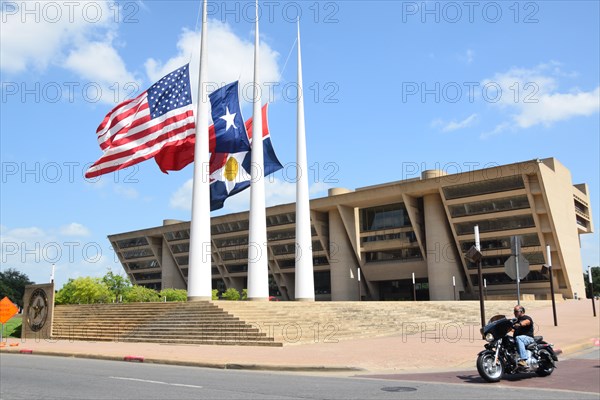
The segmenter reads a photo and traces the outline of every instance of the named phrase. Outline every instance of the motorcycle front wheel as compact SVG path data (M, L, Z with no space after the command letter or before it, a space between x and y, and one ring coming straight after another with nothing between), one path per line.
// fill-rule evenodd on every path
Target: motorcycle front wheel
M488 382L498 382L501 378L503 374L503 366L501 362L495 363L495 354L492 352L483 352L477 359L476 363L478 372L483 379Z

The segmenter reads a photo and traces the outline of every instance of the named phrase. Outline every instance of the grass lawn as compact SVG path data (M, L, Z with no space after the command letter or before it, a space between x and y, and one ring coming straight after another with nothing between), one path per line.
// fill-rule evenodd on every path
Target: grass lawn
M2 335L3 339L7 337L13 337L20 338L20 334L21 330L20 328L22 323L22 315L16 315L10 319L4 326L4 330Z

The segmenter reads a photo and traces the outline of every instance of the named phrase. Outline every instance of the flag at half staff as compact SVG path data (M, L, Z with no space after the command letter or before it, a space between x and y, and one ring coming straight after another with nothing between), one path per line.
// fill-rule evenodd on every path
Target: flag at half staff
M210 160L210 181L211 211L222 208L226 199L250 187L251 175L251 151L239 151L230 153L213 153ZM271 142L267 119L268 109L268 104L263 106L261 113L262 117L264 168L264 176L267 176L283 168L275 153ZM253 130L252 117L246 121L245 125L250 139L252 138Z
M168 74L134 99L128 100L118 105L107 114L97 130L97 136L100 147L105 153L85 173L87 179L126 168L153 157L167 144L173 144L186 141L188 137L195 134L195 123L189 75L189 63Z

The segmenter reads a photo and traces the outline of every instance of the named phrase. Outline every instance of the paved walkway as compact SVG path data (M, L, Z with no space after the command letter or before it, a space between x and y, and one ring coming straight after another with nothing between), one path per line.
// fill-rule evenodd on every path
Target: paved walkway
M149 362L222 368L235 368L288 371L362 371L388 373L408 373L474 369L476 356L483 347L484 342L479 335L479 326L468 326L457 322L444 325L428 325L425 332L409 335L402 335L365 339L341 340L336 342L335 338L318 337L315 344L287 345L282 348L270 347L193 345L167 345L144 343L29 340L10 339L0 352L30 352L39 354L123 360L127 355ZM542 335L566 356L592 346L599 346L600 324L598 317L593 318L591 300L557 302L558 327L554 327L551 307L536 309L531 315L537 327L536 334ZM596 309L600 312L599 305L596 301Z

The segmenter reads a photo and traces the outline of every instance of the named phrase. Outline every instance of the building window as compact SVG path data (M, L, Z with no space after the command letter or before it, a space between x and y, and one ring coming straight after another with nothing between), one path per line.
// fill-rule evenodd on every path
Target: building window
M368 236L361 237L361 241L363 244L366 243L382 241L400 240L408 244L414 243L417 241L415 233L412 231L408 232L400 232L388 234L384 234Z
M231 238L221 239L214 239L215 243L218 248L228 247L239 246L246 246L248 243L248 236L246 235L244 236L240 236Z
M179 266L187 266L189 263L189 256L187 255L183 256L181 256L175 257L176 261Z
M523 189L525 186L521 175L514 175L506 177L494 179L489 179L477 182L452 186L448 186L443 188L444 195L447 200L453 199L506 191L519 189Z
M149 256L153 256L153 254L152 250L148 248L143 249L124 251L122 256L126 259L131 259L145 257Z
M132 262L126 263L127 267L131 270L149 269L154 268L159 268L160 266L157 260L147 260L149 261Z
M146 237L139 237L137 238L121 240L117 241L116 243L119 249L129 248L132 247L148 245L148 241L147 241Z
M239 273L246 272L248 271L248 267L247 264L242 264L240 265L227 265L226 268L229 273Z
M379 230L388 229L407 227L411 226L410 220L404 204L401 203L383 206L361 209L360 217L361 221L361 232L375 231Z
M477 202L449 206L451 216L455 218L464 216L481 214L498 212L519 209L529 208L529 202L527 196L517 196L519 197L506 198Z
M295 213L285 213L287 214L282 214L271 216L267 216L267 227L274 226L289 224L291 224L295 223Z
M495 250L510 249L511 247L510 236L505 236L503 237L482 239L480 243L481 249L482 251L489 250ZM540 246L539 238L537 234L528 234L524 235L520 235L523 249L525 247L531 247ZM467 252L475 244L474 240L469 240L465 241L460 241L462 251Z
M134 273L132 274L134 278L136 281L155 280L160 280L162 275L159 271L158 273Z
M167 232L164 235L167 241L185 240L190 238L190 235L189 230L179 230L181 231Z
M493 285L498 285L515 284L515 281L510 278L509 276L504 273L492 273L490 274L482 274L485 281L488 286ZM533 282L548 281L548 276L545 275L538 271L530 271L529 274L520 282ZM478 275L470 275L471 280L474 286L478 286Z
M238 221L230 222L214 225L211 228L211 233L215 235L219 234L235 232L241 231L248 230L249 226L249 220L245 220L243 221Z
M374 252L366 252L365 254L367 262L380 262L391 261L406 262L410 261L421 260L422 258L421 252L419 248L406 248L404 249L400 249L386 250Z
M479 232L488 232L536 227L532 215L525 215L521 216L475 221L455 224L455 228L458 235L473 234L475 225L479 225Z
M179 243L181 244L177 244L171 245L171 249L174 255L175 254L181 253L185 253L189 252L189 243Z
M331 294L331 284L330 271L321 271L317 272L314 272L314 281L315 295L326 294Z

